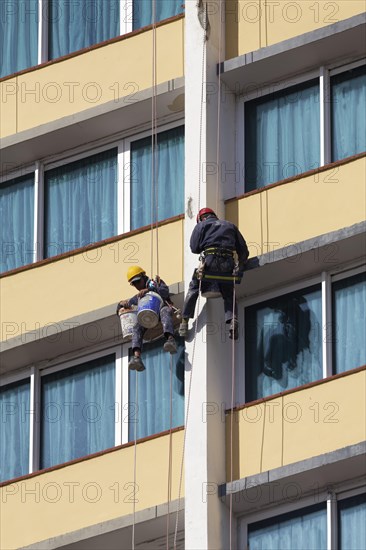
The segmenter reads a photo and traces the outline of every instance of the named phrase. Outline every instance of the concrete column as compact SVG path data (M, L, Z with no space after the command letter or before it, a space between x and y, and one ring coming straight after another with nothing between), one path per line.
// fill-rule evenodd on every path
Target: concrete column
M196 311L198 327L195 345L192 332L186 343L186 372L185 387L187 408L189 386L192 381L186 437L185 462L185 548L192 550L222 549L229 548L229 511L218 498L217 486L225 481L225 434L224 411L230 406L231 388L231 350L224 322L223 299L209 300L201 299ZM189 247L190 236L195 225L198 210L205 206L213 208L220 217L224 217L224 190L220 180L217 186L217 137L218 89L217 66L219 59L219 34L221 26L221 60L224 60L224 1L220 12L220 0L211 0L206 4L210 30L209 38L205 43L205 54L203 58L203 43L204 31L200 23L199 12L196 0L186 0L185 5L185 192L186 207L185 238L185 282L186 292L198 260L197 256L192 254ZM227 147L227 140L223 138L219 162L223 162L223 150L235 151L234 128L231 123L230 133L233 147ZM231 98L230 108L226 103L225 110L235 113L234 103ZM223 136L228 132L221 116L221 131Z

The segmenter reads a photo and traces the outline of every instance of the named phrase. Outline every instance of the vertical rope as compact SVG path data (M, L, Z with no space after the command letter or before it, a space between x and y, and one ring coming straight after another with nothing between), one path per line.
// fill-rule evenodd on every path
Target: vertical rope
M221 172L219 168L220 152L220 129L221 107L221 52L222 30L222 0L219 3L220 8L219 9L219 37L218 48L219 52L218 57L218 93L217 116L217 131L216 154L216 168L217 172L216 187L216 213L219 209L219 181Z
M231 410L230 433L230 482L233 483L233 434L234 402L235 380L235 344L234 335L233 333L232 344L232 358L231 389ZM233 495L231 490L230 495L230 515L229 538L229 546L230 550L232 550L232 505ZM233 304L234 318L235 316L235 302L236 298L235 281L234 277L233 286Z
M169 538L170 516L170 509L172 486L172 419L173 413L172 400L173 394L172 390L173 384L173 357L171 353L170 358L170 418L169 441L169 454L168 477L168 511L167 515L166 536L166 546L167 550L169 550Z
M193 369L195 352L197 332L198 330L198 318L196 318L195 325L194 339L192 352L191 369L191 373L187 397L187 404L185 420L185 425L183 447L180 468L179 490L178 493L178 505L176 515L175 529L174 538L174 550L176 550L177 540L178 522L180 509L181 495L182 482L183 474L183 468L185 453L186 440L188 424L190 407L191 392L193 375ZM198 312L199 310L201 291L201 278L199 281L198 308Z
M135 495L137 472L137 466L136 462L137 452L137 422L138 420L137 415L135 419L134 434L134 460L133 483L134 490L133 505L133 513L132 536L132 550L136 549L135 548L135 527L136 505ZM137 404L138 402L138 379L137 370L135 376L136 378L135 399L136 415L138 410Z
M151 205L150 209L151 219L150 227L151 233L151 266L150 273L153 278L154 262L154 245L153 241L154 227L154 218L157 218L156 207L156 151L157 139L156 130L157 126L156 119L157 118L156 111L156 75L157 71L156 66L156 0L152 0L152 18L153 22L152 43L152 93L151 116L151 155L152 153L151 161Z
M198 185L198 211L200 210L201 202L201 192L202 170L202 144L203 122L203 111L204 89L205 63L206 57L206 32L204 27L203 34L202 62L201 71L201 94L200 117L199 144L199 162ZM205 22L204 26L205 28L207 24L207 6L205 3L204 8Z

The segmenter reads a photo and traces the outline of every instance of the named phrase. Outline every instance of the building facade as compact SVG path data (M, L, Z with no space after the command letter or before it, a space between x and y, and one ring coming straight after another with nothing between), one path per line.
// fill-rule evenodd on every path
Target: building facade
M6 0L0 4L1 257L0 498L1 547L45 549L185 548L190 549L366 549L365 450L365 369L366 359L365 186L366 116L365 1L301 2L258 0L128 0ZM164 354L160 332L148 332L143 352L146 371L138 373L127 370L132 341L122 334L115 303L132 295L125 275L129 266L139 264L153 277L157 272L169 285L175 305L180 308L198 258L190 252L189 241L199 208L208 206L238 226L246 239L251 254L241 285L235 285L240 332L238 342L229 341L222 300L200 298L187 340L178 339L178 354Z

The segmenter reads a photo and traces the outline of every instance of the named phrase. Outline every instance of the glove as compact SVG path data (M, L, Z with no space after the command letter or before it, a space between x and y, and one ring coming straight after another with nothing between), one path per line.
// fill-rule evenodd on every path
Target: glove
M116 313L118 316L119 314L120 309L128 309L130 308L129 303L128 301L121 301L117 304Z

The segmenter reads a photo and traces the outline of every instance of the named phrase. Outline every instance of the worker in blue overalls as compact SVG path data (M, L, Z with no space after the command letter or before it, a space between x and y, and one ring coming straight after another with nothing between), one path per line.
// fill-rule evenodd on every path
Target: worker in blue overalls
M190 241L191 251L196 254L200 254L203 262L203 268L195 271L183 306L182 319L179 329L179 333L182 337L186 337L188 332L188 319L194 317L194 311L199 292L199 279L201 275L200 271L204 271L201 286L202 293L218 289L224 301L225 323L230 324L229 337L234 340L238 340L239 330L237 316L237 302L233 303L233 283L235 276L241 277L249 255L248 249L244 238L237 227L231 222L219 219L211 208L202 208L197 215L197 224L192 233ZM235 251L237 255L237 263L234 256Z

